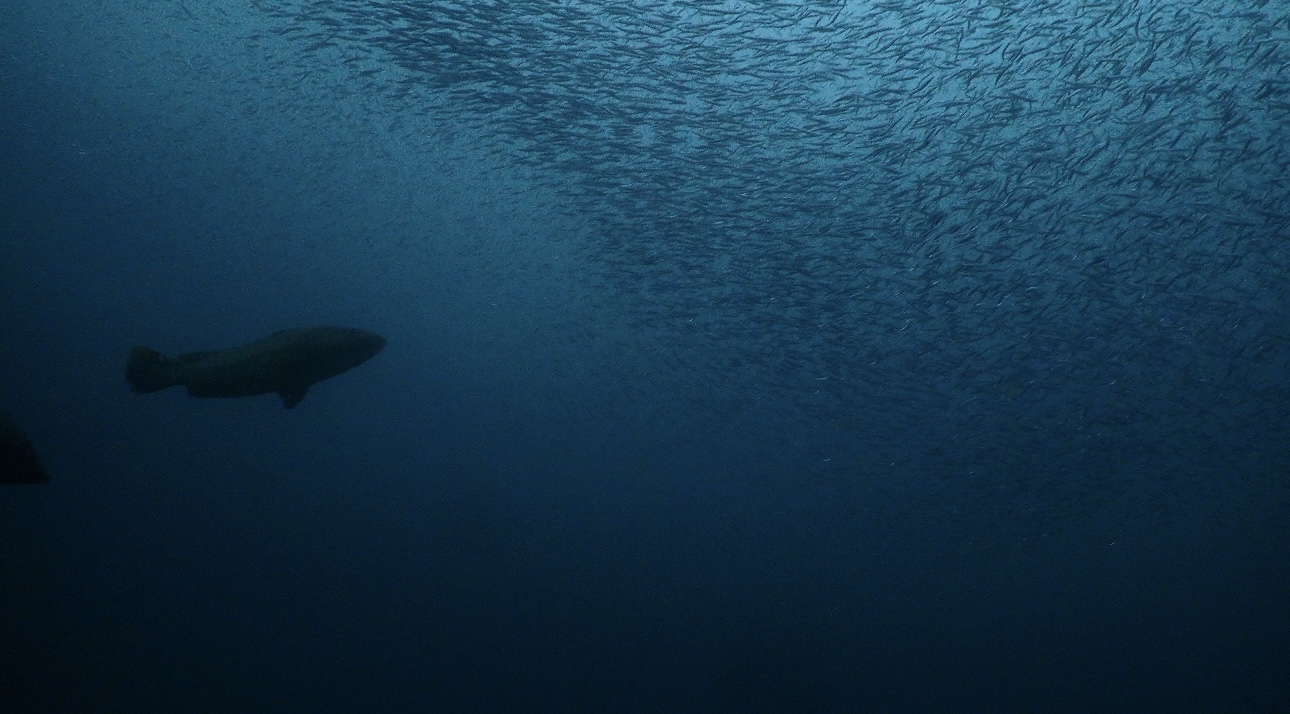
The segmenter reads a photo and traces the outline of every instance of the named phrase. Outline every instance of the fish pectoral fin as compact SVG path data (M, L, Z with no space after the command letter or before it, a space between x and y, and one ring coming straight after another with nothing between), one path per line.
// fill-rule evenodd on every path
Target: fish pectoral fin
M308 391L309 385L286 387L278 392L282 399L284 408L291 409L298 405L305 397Z

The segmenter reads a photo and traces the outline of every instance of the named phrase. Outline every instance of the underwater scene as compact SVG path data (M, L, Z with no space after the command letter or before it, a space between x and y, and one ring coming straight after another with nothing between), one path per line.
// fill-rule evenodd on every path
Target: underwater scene
M7 0L0 16L0 712L494 712L537 713L1290 712L1290 5L1282 0L120 0Z

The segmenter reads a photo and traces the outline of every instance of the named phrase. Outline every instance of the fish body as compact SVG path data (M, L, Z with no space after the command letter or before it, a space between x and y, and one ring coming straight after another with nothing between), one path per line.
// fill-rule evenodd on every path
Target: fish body
M27 484L46 483L50 480L48 475L38 458L33 447L12 419L0 413L0 484ZM3 700L3 687L0 687L0 700Z
M313 384L345 372L375 356L385 346L385 338L366 330L326 326L284 330L260 340L229 349L182 354L172 359L147 347L134 347L130 353L126 369L126 379L134 393L152 392L183 385L192 397L237 397L276 393L280 395L285 408L290 409L299 404Z

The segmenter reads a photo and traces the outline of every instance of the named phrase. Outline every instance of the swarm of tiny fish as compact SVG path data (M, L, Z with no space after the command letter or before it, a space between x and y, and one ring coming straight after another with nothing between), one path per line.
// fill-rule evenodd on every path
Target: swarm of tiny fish
M371 89L408 102L430 95L507 144L592 227L585 255L626 319L657 351L697 355L668 363L716 386L702 396L731 411L759 409L816 420L875 463L922 453L948 471L1100 473L1147 469L1176 474L1229 466L1266 475L1290 465L1290 8L1268 0L1186 3L1157 0L878 0L874 2L759 0L488 1L302 0L273 4L281 32L315 53L339 49Z

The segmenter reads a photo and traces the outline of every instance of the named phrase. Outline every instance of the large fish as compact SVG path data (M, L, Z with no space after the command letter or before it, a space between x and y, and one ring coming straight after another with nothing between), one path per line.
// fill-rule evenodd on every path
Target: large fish
M275 393L280 394L285 408L290 409L299 404L313 384L346 371L366 361L378 353L386 343L384 337L365 330L333 327L313 327L281 331L261 340L230 349L183 354L171 359L156 351L143 347L133 347L126 368L126 377L133 393L148 393L182 384L193 397L236 397Z
M13 420L0 413L0 483L47 483L49 478L37 456L34 449ZM0 684L0 701L3 700L4 687Z

